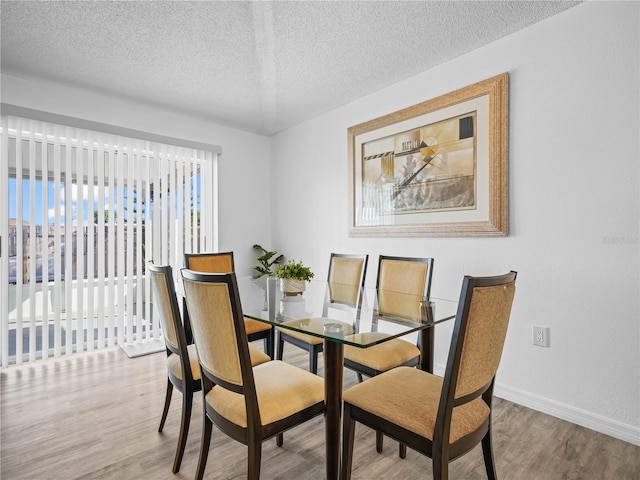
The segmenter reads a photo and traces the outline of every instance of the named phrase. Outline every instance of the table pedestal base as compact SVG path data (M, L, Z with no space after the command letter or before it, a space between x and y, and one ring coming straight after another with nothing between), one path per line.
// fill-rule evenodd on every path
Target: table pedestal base
M326 411L325 416L326 462L326 480L335 480L339 479L340 459L341 417L344 362L344 348L342 343L332 341L325 339L323 347L324 349L324 366L325 400Z

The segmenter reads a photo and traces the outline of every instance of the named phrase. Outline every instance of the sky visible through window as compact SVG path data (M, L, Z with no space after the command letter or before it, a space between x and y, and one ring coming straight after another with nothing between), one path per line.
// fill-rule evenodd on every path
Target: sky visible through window
M22 212L21 217L23 221L31 223L30 184L32 183L27 179L23 179L22 184ZM9 219L18 219L17 204L17 180L14 178L9 178ZM35 202L36 210L35 222L38 226L43 224L43 216L42 207L43 197L42 180L36 180L35 185ZM53 222L55 218L55 212L54 205L55 199L53 182L48 182L47 194L48 198L47 213L48 211L48 222ZM64 186L61 186L61 201L64 202ZM64 215L64 203L61 203L61 215Z
M76 184L72 184L71 197L72 195L71 214L72 220L77 220L78 208L78 201L82 200L83 219L86 223L96 214L98 209L97 197L90 208L87 185L82 185L82 195L77 194L79 189ZM31 183L29 179L22 179L22 213L20 217L24 223L31 224L31 214L30 193ZM43 189L41 180L35 180L35 225L43 225ZM17 179L9 178L9 219L18 219L17 184ZM54 182L49 180L47 190L47 223L55 223L55 199ZM59 199L60 197L59 212L60 223L66 221L66 201L65 184L60 184ZM122 218L127 219L127 190L126 187L123 191L125 205L121 212ZM110 205L108 192L105 190L104 211L110 211ZM134 189L134 204L136 200L136 189ZM115 198L117 198L117 187L114 191ZM199 199L197 205L199 211ZM136 212L136 204L133 211Z

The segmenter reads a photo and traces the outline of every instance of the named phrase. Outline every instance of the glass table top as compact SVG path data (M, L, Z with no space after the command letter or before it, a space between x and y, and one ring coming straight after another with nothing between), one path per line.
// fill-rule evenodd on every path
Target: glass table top
M371 346L455 319L458 301L419 296L388 290L378 290L370 287L360 288L349 285L319 281L307 282L304 293L296 295L286 295L281 290L280 281L274 277L256 279L238 276L237 280L244 317L269 323L279 328L292 330L337 342L362 348Z

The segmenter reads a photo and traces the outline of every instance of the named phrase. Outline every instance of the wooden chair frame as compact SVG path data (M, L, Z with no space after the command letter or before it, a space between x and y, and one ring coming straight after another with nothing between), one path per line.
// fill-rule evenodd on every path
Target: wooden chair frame
M378 268L376 283L376 291L380 288L381 282L383 275L383 263L386 261L411 262L424 263L427 267L427 271L422 294L423 298L428 298L430 295L434 261L432 258L418 257L406 257L379 255ZM355 371L359 382L363 382L363 376L373 377L383 373L383 371L375 369L350 359L345 356L344 361L345 368ZM418 336L417 346L423 354L432 351L434 344L434 335L430 328L424 336L427 340L423 346L420 342L421 335ZM401 364L395 366L419 367L421 356L419 355ZM379 454L383 449L383 435L379 430L376 435L376 449ZM402 459L406 457L406 446L400 443L399 450L399 455ZM377 311L376 316L383 320L385 315L384 311Z
M285 341L297 347L308 351L309 355L309 371L317 375L318 367L318 356L323 350L323 342L312 344L295 337L280 329L277 336L277 345L276 358L282 361ZM366 273L368 261L368 254L349 254L331 253L327 281L331 280L332 269L334 259L345 259L362 260L363 264L359 282L361 289L364 287ZM356 309L358 310L362 296L361 290Z
M182 376L181 380L168 369L168 376L164 407L158 431L162 432L165 424L171 401L174 386L183 396L181 421L177 447L172 470L174 474L179 471L185 448L189 430L194 392L201 391L201 383L200 378L194 379L189 357L186 338L180 315L171 266L159 266L149 263L147 267L153 283L153 275L162 275L164 279L164 286L167 290L171 309L171 318L165 320L172 323L176 333L178 346L174 346L165 340L167 356L175 355L179 358Z
M435 480L446 480L448 476L448 463L465 454L481 442L487 475L490 480L496 480L496 475L492 444L491 427L491 410L495 375L494 371L489 382L472 392L458 398L455 397L462 357L465 335L469 321L469 313L474 289L481 287L492 287L514 283L517 273L513 271L504 275L493 277L465 277L463 282L439 404L435 424L433 440L426 438L355 406L345 401L343 419L343 446L341 480L349 480L351 475L355 425L356 421L364 424L431 458L433 462L433 476ZM475 401L480 396L489 409L488 417L478 428L453 443L449 443L453 408Z
M184 269L182 274L185 281L219 283L227 284L231 306L239 356L242 380L242 385L237 385L215 375L204 368L201 362L201 371L203 388L204 418L202 440L196 476L198 480L203 478L209 450L213 423L231 438L248 446L248 465L247 478L253 480L260 479L261 445L263 441L277 436L278 446L282 446L282 432L324 413L325 408L323 400L286 418L268 425L261 425L260 413L252 366L236 278L234 273L218 274L200 273ZM223 388L245 396L247 427L243 428L231 422L212 408L208 402L204 399L214 386Z
M423 297L428 298L430 294L433 266L434 262L432 258L408 257L404 257L380 255L378 263L378 270L376 284L376 291L380 288L382 273L382 263L387 260L403 262L414 262L425 263L427 266L427 274L423 291ZM384 372L369 367L351 360L345 357L344 363L345 367L356 372L359 382L363 382L363 376L372 377ZM420 365L420 355L398 366L410 366L414 367ZM427 351L433 348L433 335L429 335L429 344L422 347ZM378 312L377 317L384 318L384 312ZM417 345L421 349L419 341Z

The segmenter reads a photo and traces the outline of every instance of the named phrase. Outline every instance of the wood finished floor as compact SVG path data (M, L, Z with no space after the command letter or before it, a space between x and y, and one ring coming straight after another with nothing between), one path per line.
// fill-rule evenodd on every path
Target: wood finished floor
M199 391L195 396L191 427L181 471L174 476L171 471L179 426L181 394L176 391L163 434L157 432L165 391L165 355L161 353L130 359L118 348L109 351L82 354L45 363L6 368L1 371L1 409L0 478L7 480L134 479L194 479L201 432L202 399ZM495 452L497 472L501 480L568 479L611 480L640 480L640 448L616 439L497 398L494 412ZM324 478L323 417L285 433L284 447L277 448L274 439L263 444L261 479L314 480ZM357 426L353 479L425 479L432 479L431 460L410 450L405 461L397 457L397 443L386 438L384 453L375 453L374 433L365 427ZM205 479L244 479L246 474L246 447L230 439L214 429ZM450 464L450 479L486 480L481 451L478 446L474 451ZM284 359L306 369L307 357L302 351L287 345ZM345 371L345 388L356 383L355 373Z

